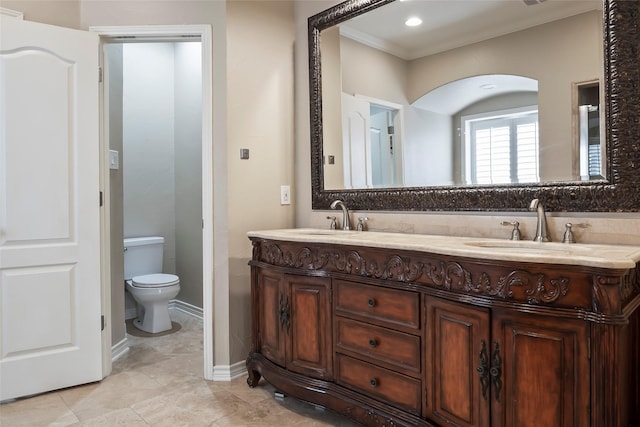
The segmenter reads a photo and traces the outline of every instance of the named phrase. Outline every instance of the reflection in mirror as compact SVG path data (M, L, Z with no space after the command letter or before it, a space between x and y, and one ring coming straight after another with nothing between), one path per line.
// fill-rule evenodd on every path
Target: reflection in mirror
M601 2L588 0L549 1L531 6L513 1L394 2L323 30L320 37L322 87L323 153L326 158L333 155L334 163L324 162L324 189L488 185L567 182L603 179L606 171L597 168L606 163L603 133L600 84L603 77ZM421 27L401 29L393 24L411 16L421 16L424 22ZM596 82L590 88L580 87L579 82Z
M577 121L578 125L579 163L580 180L593 180L604 179L604 164L602 160L606 158L605 145L601 143L600 108L600 91L598 81L577 84L575 90L577 93L578 116Z
M413 176L406 182L411 186L531 183L540 181L539 163L538 108L538 81L527 77L506 75L487 75L466 78L449 83L433 90L417 100L411 107L412 116L418 116L419 133L415 144L407 144L407 149L412 151L406 156L415 163L407 166L407 173ZM430 157L441 177L441 181L430 179L432 172L420 167L419 160Z
M531 41L523 27L510 29L521 36L503 44L505 49L494 51L485 48L485 41L499 38L506 33L490 35L470 46L453 37L449 30L467 29L465 35L482 33L471 24L489 22L489 29L498 28L499 22L511 22L516 28L529 20L533 13L514 19L507 19L495 10L470 20L461 15L457 25L437 28L426 40L441 42L436 50L409 49L402 60L424 62L418 58L427 57L424 66L409 73L376 61L382 54L350 58L367 66L365 74L357 69L352 73L340 63L340 31L333 38L338 49L320 53L328 34L337 30L341 24L386 8L393 0L347 0L309 18L309 69L312 209L326 209L336 199L344 200L353 210L412 211L525 211L532 199L541 199L548 211L585 212L638 212L640 208L640 121L640 92L636 89L640 78L638 51L640 44L640 1L604 0L602 16L593 18L598 21L603 18L603 38L597 41L604 65L604 73L591 76L592 36L575 41L571 31L547 31L536 35L548 48L548 54L542 47L532 51L522 64L512 62L511 69L498 69L498 65L506 64L514 44L526 51ZM539 158L551 158L553 164L539 164L539 174L549 180L537 183L453 185L354 189L344 189L342 159L327 153L342 153L341 92L408 106L423 95L451 81L491 74L505 74L530 77L538 81ZM584 72L567 79L562 59L572 57ZM566 152L571 152L571 181L556 180L550 173L566 171ZM377 29L392 29L393 14L384 11ZM340 164L335 185L326 185L331 169L322 165ZM545 0L529 7L554 4L570 6L584 1ZM600 171L589 171L589 152L594 163L598 152L596 141L600 143ZM492 0L465 2L466 7L457 9L470 13L475 5L488 5ZM452 57L447 49L468 50L472 55L465 57ZM435 7L428 16L438 22L446 22ZM500 2L502 11L521 3L515 0ZM406 99L395 100L392 96L400 84ZM546 156L545 150L553 146L561 149L558 155ZM436 6L438 0L402 2ZM449 69L441 63L433 63L433 58L448 59ZM425 39L412 32L409 39L423 43ZM573 40L562 52L554 52L556 45L566 44ZM405 76L403 80L392 80L393 73ZM590 15L586 12L559 21ZM495 69L476 70L480 64L488 69L491 63ZM331 81L337 82L332 91L327 88ZM339 66L331 66L330 55ZM604 120L595 121L595 116L604 116ZM591 89L583 97L582 88ZM593 100L597 92L598 109ZM461 5L461 1L443 3ZM543 148L549 138L551 144Z

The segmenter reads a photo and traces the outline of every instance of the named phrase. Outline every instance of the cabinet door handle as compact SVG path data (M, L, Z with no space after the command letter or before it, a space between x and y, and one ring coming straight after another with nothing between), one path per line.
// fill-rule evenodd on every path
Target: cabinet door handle
M279 302L279 319L282 327L288 330L290 326L290 307L288 298L281 294Z
M492 378L496 400L499 401L502 386L501 373L501 360L499 343L495 342L494 350L492 357L492 365L489 372Z
M487 394L490 382L489 375L488 357L486 347L486 341L481 339L481 349L479 355L479 365L476 370L480 378L482 395L485 401L487 400Z
M370 381L370 384L372 388L376 388L378 386L378 382L376 378L372 378Z
M376 339L375 338L371 338L370 340L369 338L369 345L374 348L377 347L378 344Z
M376 303L376 300L373 298L369 298L368 301L368 306L371 308L375 307Z

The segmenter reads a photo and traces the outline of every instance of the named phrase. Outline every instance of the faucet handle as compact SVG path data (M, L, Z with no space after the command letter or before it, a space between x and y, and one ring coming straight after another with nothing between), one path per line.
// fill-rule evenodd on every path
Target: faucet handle
M563 243L572 244L572 243L576 243L574 235L572 228L585 228L589 227L589 224L585 223L574 224L570 223L566 223L565 226L565 231L563 239Z
M331 221L329 227L330 230L334 230L337 228L336 217L334 216L327 216L326 218Z
M365 231L366 228L365 223L368 219L367 217L358 217L358 222L356 226L356 231Z
M521 240L521 233L519 229L519 222L514 220L515 221L503 221L502 220L501 225L506 226L513 226L513 228L511 236L511 240L518 241L516 240Z

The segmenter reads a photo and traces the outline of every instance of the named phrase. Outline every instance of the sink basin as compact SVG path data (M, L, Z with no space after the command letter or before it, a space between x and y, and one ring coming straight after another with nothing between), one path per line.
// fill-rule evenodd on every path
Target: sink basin
M465 242L464 245L480 248L515 251L520 252L536 252L540 253L553 252L563 253L576 252L583 252L588 248L582 248L573 244L569 244L548 242L516 241L506 240L508 241L477 241Z

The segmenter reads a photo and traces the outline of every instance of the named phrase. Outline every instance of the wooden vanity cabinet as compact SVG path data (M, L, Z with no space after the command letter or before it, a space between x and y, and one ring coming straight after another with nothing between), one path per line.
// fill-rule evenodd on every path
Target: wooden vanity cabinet
M248 384L254 388L262 376L284 394L328 407L367 426L556 427L640 427L640 265L626 269L532 263L443 256L423 251L252 238L254 249L252 262L252 350L247 358Z
M266 269L259 269L255 272L257 281L255 288L256 296L255 300L258 304L257 341L257 350L271 361L293 372L315 378L332 380L332 349L330 309L330 282L328 278L293 275Z
M426 302L428 331L426 355L427 361L427 388L432 391L427 407L427 417L442 423L468 427L549 426L590 426L589 415L590 378L588 347L589 329L585 321L566 320L536 315L524 315L503 310L492 310L431 298Z

